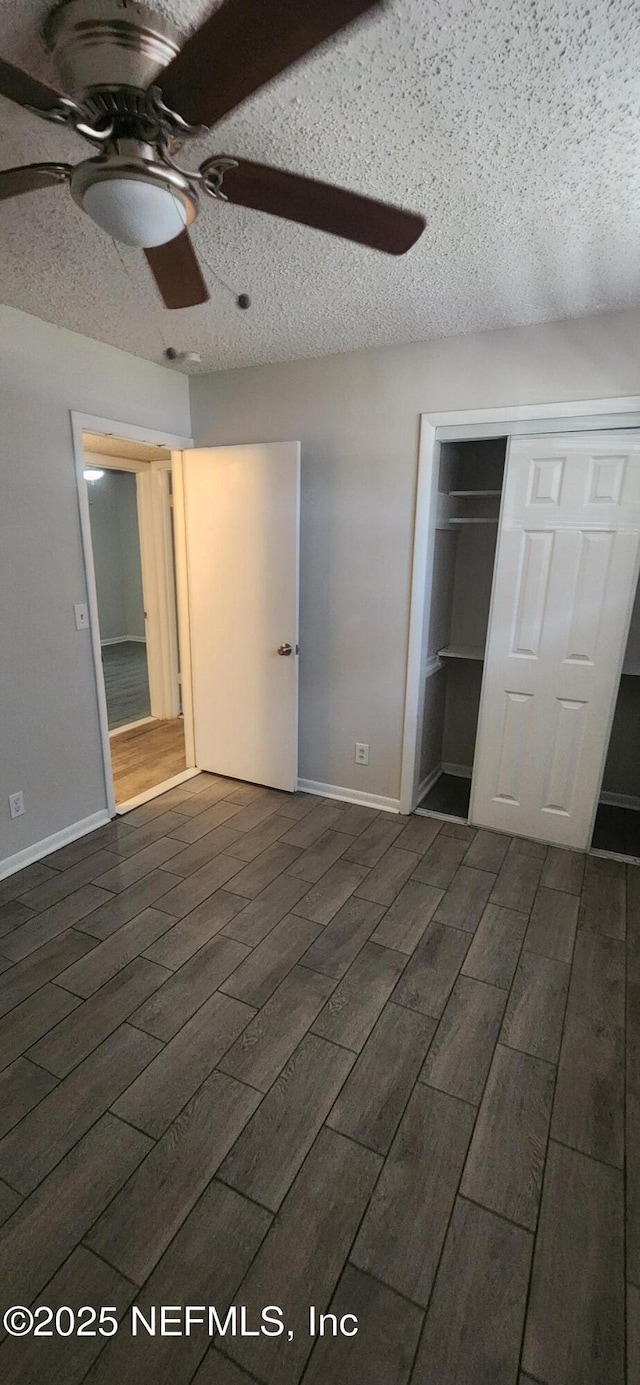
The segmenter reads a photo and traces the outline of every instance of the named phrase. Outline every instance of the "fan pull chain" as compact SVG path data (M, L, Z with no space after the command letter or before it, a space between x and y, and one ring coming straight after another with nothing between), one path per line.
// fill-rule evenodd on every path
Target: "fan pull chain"
M213 267L205 255L200 247L198 247L198 252L208 270L211 274L234 299L238 308L245 311L251 307L251 299L247 293L243 293L237 294L233 288L225 281Z

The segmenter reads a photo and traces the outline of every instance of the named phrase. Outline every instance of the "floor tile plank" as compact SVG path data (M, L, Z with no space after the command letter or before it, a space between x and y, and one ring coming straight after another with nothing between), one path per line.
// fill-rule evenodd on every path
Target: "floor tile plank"
M161 1137L215 1067L218 1061L253 1017L254 1010L216 991L196 1014L158 1054L113 1104L114 1113L156 1139Z
M265 1004L285 976L307 951L321 932L319 926L289 914L269 933L267 937L222 984L221 988L224 992L258 1009Z
M620 1027L600 1023L591 1017L569 1012L566 1019L559 1064L552 1127L553 1138L597 1159L622 1168L624 1160L624 1034Z
M57 1079L52 1075L23 1057L19 1057L0 1074L0 1138L12 1128L38 1104L57 1084Z
M528 950L553 959L567 963L571 963L577 925L579 898L571 893L545 887L541 885L536 894L525 939L525 945Z
M156 1055L160 1046L157 1041L125 1024L109 1037L65 1079L55 1086L33 1110L0 1141L0 1176L24 1195L31 1192Z
M358 896L385 906L391 905L401 889L405 885L421 858L417 853L391 846L358 887L356 892Z
M255 898L283 871L291 867L301 854L299 848L287 844L280 840L269 847L233 876L228 882L228 890L249 899Z
M325 1385L332 1380L346 1380L351 1385L407 1385L422 1324L422 1313L383 1285L348 1264L327 1310L340 1321L346 1315L353 1315L357 1320L357 1335L353 1338L325 1336L318 1340L305 1373L305 1385ZM354 1318L347 1316L346 1327L351 1330Z
M584 930L597 933L611 938L624 940L625 934L626 890L624 876L613 876L603 867L619 863L601 862L598 858L588 857L587 861L579 913L579 927Z
M312 1026L312 1032L357 1052L361 1049L391 993L406 963L404 955L393 949L387 949L368 941L332 993Z
M416 880L436 888L446 890L451 883L468 850L467 842L441 831L434 839L424 855L414 874Z
M535 1230L542 1183L548 1131L551 1114L555 1074L552 1066L498 1043L480 1108L461 1184L461 1194L529 1230Z
M177 853L170 858L171 863L170 868L172 874L182 877L187 876L202 868L218 855L223 854L233 855L232 849L242 835L231 826L222 825L205 834L194 843L186 847L179 847Z
M403 829L402 820L398 817L385 817L380 815L356 838L352 842L344 853L345 859L367 867L374 867L382 856L393 844Z
M545 887L579 896L581 891L584 873L585 857L583 853L556 847L549 847L544 865L540 883Z
M503 991L460 974L456 982L420 1073L420 1080L439 1090L475 1105L480 1102L500 1029L506 998Z
M429 1298L474 1123L474 1112L468 1105L435 1090L418 1085L411 1096L352 1252L351 1261L416 1303L425 1306Z
M315 1142L240 1289L239 1298L254 1320L266 1303L275 1303L282 1307L286 1323L295 1330L294 1341L288 1342L285 1334L278 1338L232 1338L225 1345L225 1352L267 1385L296 1385L313 1344L307 1332L309 1304L313 1304L322 1312L326 1311L352 1241L378 1175L381 1161L374 1153L324 1128Z
M488 872L461 865L439 904L434 916L435 920L471 933L475 932L492 890L496 877Z
M432 1020L415 1012L389 1003L384 1009L327 1119L330 1127L383 1155L388 1151L434 1032L435 1024Z
M422 938L442 898L442 891L412 879L401 889L394 902L381 920L372 940L384 947L392 947L407 955L412 953Z
M553 1064L557 1063L560 1050L563 1023L568 991L570 967L566 964L529 952L525 948L520 957L506 1010L500 1039L502 1043Z
M245 902L242 898L219 889L184 917L171 925L168 931L145 951L145 956L167 968L177 970L207 943L214 935L218 934L243 907Z
M166 1042L177 1033L204 1003L251 953L243 944L218 934L181 968L171 974L131 1016L131 1023Z
M383 907L353 895L342 907L324 929L318 929L318 936L303 957L303 965L338 980L342 978L364 945L374 932L383 913Z
M80 1385L93 1361L104 1346L105 1339L94 1329L96 1335L57 1336L54 1330L50 1338L7 1338L0 1347L0 1377L6 1385L49 1385L51 1381L62 1382L66 1385ZM33 1307L34 1313L42 1304L54 1311L68 1306L76 1316L84 1306L111 1305L114 1317L121 1323L120 1331L125 1339L130 1335L122 1320L135 1294L135 1288L114 1270L82 1246L78 1246L39 1296ZM76 1317L76 1323L91 1327L85 1316ZM63 1328L67 1314L62 1314Z
M151 1143L147 1137L107 1113L101 1118L33 1193L21 1205L4 1227L0 1244L0 1294L4 1302L22 1302L28 1304L58 1269L121 1186L149 1151Z
M472 867L495 874L500 870L510 843L510 839L502 834L480 828L477 832L464 857L464 866Z
M175 886L181 883L179 878L162 869L152 872L114 896L83 918L78 925L81 931L99 940L105 939L148 907L155 904Z
M57 993L73 1004L73 1009L42 1038L30 1048L27 1056L60 1078L64 1077L126 1019L167 977L165 969L138 957L90 998L79 1005L77 998L59 988Z
M16 964L0 977L0 1017L26 999L48 981L54 980L71 965L91 951L95 944L94 940L73 929L68 929Z
M220 1073L213 1072L108 1207L88 1236L87 1244L137 1284L142 1284L156 1264L215 1172L224 1156L254 1110L259 1098L255 1091Z
M244 1275L270 1226L271 1215L213 1179L193 1208L136 1299L136 1306L149 1321L153 1309L159 1305L189 1303L215 1305L223 1320ZM171 1385L186 1385L208 1345L208 1330L196 1326L189 1335L174 1337L143 1334L135 1338L124 1331L110 1341L87 1380L89 1385ZM215 1385L221 1385L226 1377L221 1373ZM225 1359L215 1353L219 1363Z
M366 867L339 859L299 901L294 907L292 912L325 927L355 890L367 873Z
M227 883L240 870L240 864L237 859L225 853L220 853L198 870L183 878L171 889L171 882L168 883L168 891L158 901L158 908L178 919L189 913Z
M495 1385L512 1385L516 1378L532 1243L531 1234L460 1198L455 1207L412 1378L412 1385Z
M307 882L282 873L258 895L248 903L242 902L240 909L224 927L225 935L230 936L251 947L257 946L286 915L292 912L298 912L295 907L307 890ZM231 895L231 899L240 897Z
M393 1000L397 1003L439 1020L469 948L470 938L466 932L433 922L409 962L399 981L393 994Z
M273 1211L278 1209L311 1145L354 1061L354 1055L313 1035L307 1035L276 1080L220 1169L221 1178L235 1188Z
M80 924L86 932L87 916L92 917L94 911L111 902L112 896L92 884L86 884L15 929L2 939L2 953L12 961L18 962L74 925Z
M491 903L510 910L527 913L531 910L544 864L545 849L540 856L534 856L522 849L522 843L515 838L508 851L497 878L491 897Z
M21 896L22 902L39 913L46 911L69 895L74 893L81 887L91 882L95 884L99 875L119 864L119 857L114 853L102 849L92 853L72 867L57 873L55 877L36 886Z
M332 979L302 967L294 967L218 1064L220 1070L264 1092L268 1090L324 1005L335 984Z
M442 823L438 819L420 816L414 816L407 818L402 818L404 825L403 830L394 842L399 849L416 852L422 857L426 854L442 827Z
M490 903L485 910L463 965L463 973L476 979L509 990L513 980L527 926L527 915Z
M623 1230L623 1186L621 1173L552 1141L548 1154L523 1353L523 1370L551 1385L624 1385L624 1290L622 1260Z
M57 975L57 984L77 995L86 999L108 981L172 927L171 921L165 913L149 908L136 917L111 936L84 955Z
M0 1070L5 1068L28 1048L72 1013L80 1003L79 999L53 984L48 983L0 1019Z

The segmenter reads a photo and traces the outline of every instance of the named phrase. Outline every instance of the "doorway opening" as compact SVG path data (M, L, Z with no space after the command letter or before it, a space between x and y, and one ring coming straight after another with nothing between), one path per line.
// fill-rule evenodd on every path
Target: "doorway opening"
M431 596L427 617L423 725L420 749L420 796L416 811L467 822L495 559L506 447L505 437L485 440L442 442L434 463L433 529L428 580Z
M599 801L597 806L592 839L592 850L640 862L640 580L636 591L611 729Z
M101 675L104 688L111 777L115 810L121 812L189 771L185 726L178 617L171 450L165 446L82 429L83 470L95 582Z

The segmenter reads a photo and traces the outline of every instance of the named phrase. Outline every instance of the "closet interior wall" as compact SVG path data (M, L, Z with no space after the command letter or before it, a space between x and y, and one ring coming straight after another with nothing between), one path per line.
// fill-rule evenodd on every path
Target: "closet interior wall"
M421 749L420 781L423 786L422 806L441 774L471 779L477 729L485 647L487 635L507 438L470 442L447 442L441 443L434 518L435 527L431 600L427 616L428 626L423 731Z

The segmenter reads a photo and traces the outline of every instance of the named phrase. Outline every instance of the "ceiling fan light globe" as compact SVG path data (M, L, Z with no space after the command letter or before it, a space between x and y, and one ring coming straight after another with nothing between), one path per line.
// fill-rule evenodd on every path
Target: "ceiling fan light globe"
M83 208L92 220L115 239L125 244L142 248L149 248L167 243L181 234L187 224L187 209L182 198L160 183L123 176L94 181L85 189L82 200Z

